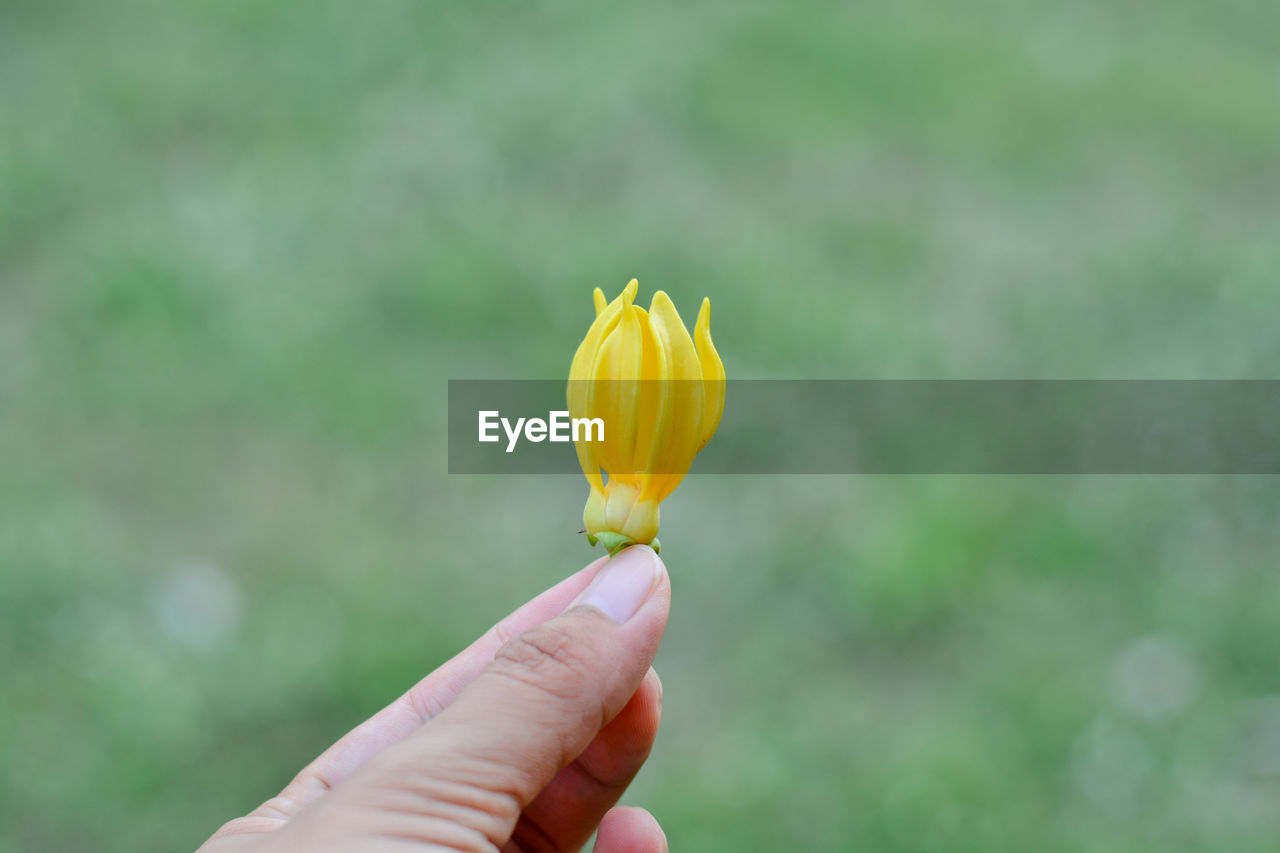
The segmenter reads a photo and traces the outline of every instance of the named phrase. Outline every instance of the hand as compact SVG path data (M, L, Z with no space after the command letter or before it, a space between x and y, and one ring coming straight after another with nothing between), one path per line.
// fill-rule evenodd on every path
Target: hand
M612 808L650 752L660 717L661 685L651 665L668 618L670 582L661 560L646 546L632 546L610 560L601 559L532 600L380 712L350 732L308 766L280 793L247 816L227 822L198 853L408 853L412 851L563 853L579 850L598 827L595 853L657 853L668 850L664 834L652 816L638 808Z

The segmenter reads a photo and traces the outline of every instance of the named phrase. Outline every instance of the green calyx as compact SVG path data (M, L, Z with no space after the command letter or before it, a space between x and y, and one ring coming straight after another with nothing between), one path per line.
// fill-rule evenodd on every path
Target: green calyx
M610 557L614 556L620 551L632 545L637 544L634 540L620 533L609 531L602 531L595 535L583 531L590 544L594 546L598 543L603 544ZM659 539L655 538L648 545L657 553L660 551Z

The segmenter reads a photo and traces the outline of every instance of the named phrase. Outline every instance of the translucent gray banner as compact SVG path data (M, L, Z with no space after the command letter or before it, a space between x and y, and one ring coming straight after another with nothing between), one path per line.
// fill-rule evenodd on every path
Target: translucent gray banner
M1077 381L1073 380L919 381L905 380L732 380L727 383L724 414L716 436L694 461L692 474L1280 474L1280 380ZM448 391L448 471L455 474L579 474L573 443L569 437L565 381L450 380ZM676 382L643 391L679 393ZM635 384L596 391L636 393ZM616 434L606 421L607 439Z

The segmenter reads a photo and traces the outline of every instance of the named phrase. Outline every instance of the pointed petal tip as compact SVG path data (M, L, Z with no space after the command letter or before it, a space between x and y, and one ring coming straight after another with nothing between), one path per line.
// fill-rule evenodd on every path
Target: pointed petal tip
M607 306L607 300L601 288L598 287L593 290L593 300L597 317L601 314Z
M655 308L660 305L664 307L670 306L674 307L674 304L668 295L662 290L656 290L651 300L650 313L654 312Z

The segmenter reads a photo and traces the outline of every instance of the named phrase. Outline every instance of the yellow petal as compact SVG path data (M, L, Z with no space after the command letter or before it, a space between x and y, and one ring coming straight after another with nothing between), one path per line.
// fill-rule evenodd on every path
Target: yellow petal
M597 443L597 457L609 475L634 473L634 453L639 415L640 370L643 353L643 339L639 316L632 302L632 289L624 289L618 323L599 346L590 371L589 408L593 417L602 417L605 423L604 441Z
M605 511L605 522L609 529L621 532L624 528L631 511L635 508L637 490L635 486L629 482L615 482L611 480L607 492L608 496Z
M673 491L687 472L700 445L705 393L696 348L673 303L664 291L657 291L651 303L648 317L664 349L664 379L667 386L667 403L671 410L670 417L665 420L640 499L662 500Z
M647 544L652 542L658 531L660 516L659 506L656 501L637 501L631 508L620 530L626 536L639 543Z
M726 385L726 376L723 364L712 342L710 331L710 300L704 297L695 327L694 338L706 395L706 401L701 428L700 449L708 443L716 431L723 414Z
M570 379L567 390L567 401L571 418L595 417L589 411L590 371L601 342L616 326L621 316L623 305L635 297L634 280L614 301L601 310L600 303L604 297L598 288L594 294L598 311L597 316L577 350L570 367ZM594 490L603 488L603 480L600 473L601 466L596 442L576 442L576 448L579 461L585 475ZM628 289L631 295L627 297Z
M607 498L603 490L593 484L584 508L583 517L584 527L588 533L594 534L606 529L605 511Z
M671 412L669 404L669 383L662 381L666 370L665 348L647 313L637 305L636 311L640 321L643 353L639 379L638 418L634 456L634 471L645 472L654 470L654 453L660 446L664 437L669 431Z
M572 409L574 386L577 381L590 379L590 369L601 342L616 325L620 317L625 291L597 315L575 353L570 368L570 404Z
M598 287L594 289L593 296L594 304L597 317L603 312L607 305L607 301L601 289Z

